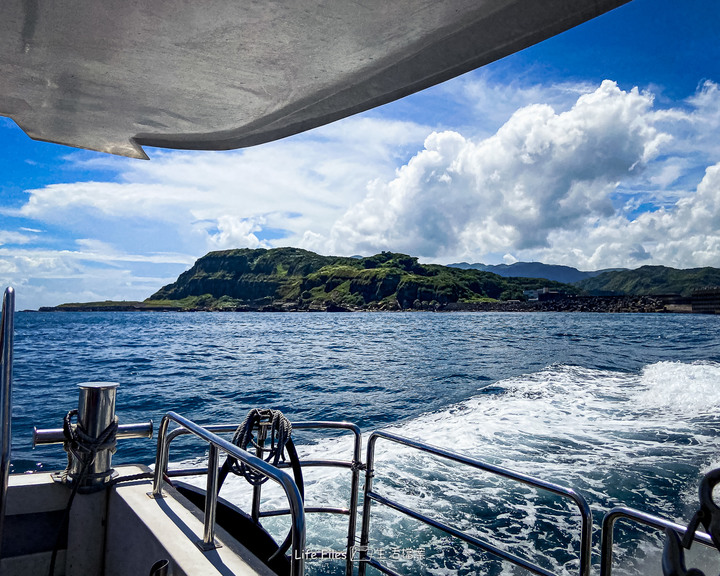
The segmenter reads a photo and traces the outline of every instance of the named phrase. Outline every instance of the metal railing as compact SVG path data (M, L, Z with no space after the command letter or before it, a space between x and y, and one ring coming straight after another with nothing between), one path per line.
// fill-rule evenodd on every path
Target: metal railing
M353 455L351 461L322 459L310 460L300 460L301 467L329 467L346 468L351 471L350 499L348 508L320 507L304 507L305 513L325 513L347 515L348 521L346 558L346 575L351 576L353 572L352 550L355 544L355 538L357 526L357 515L359 495L359 481L362 464L362 439L360 428L355 424L347 422L317 421L292 422L292 430L320 430L324 429L347 430L353 434ZM250 517L257 518L287 515L292 512L288 509L260 511L259 506L261 485L254 486L253 509ZM207 470L203 468L179 469L165 471L168 477L175 477L194 476L206 474ZM235 432L238 424L207 425L204 429L215 434L230 433ZM181 426L168 433L167 440L168 446L179 436L192 433ZM284 462L279 464L277 468L290 468L290 463Z
M0 322L0 547L2 542L5 514L12 439L11 428L12 406L12 376L13 354L14 322L15 294L13 288L9 287L4 292Z
M614 526L616 521L623 519L663 531L667 528L674 530L682 537L685 533L687 528L674 522L644 512L636 509L625 507L615 507L604 516L603 521L601 539L601 553L600 576L611 576L612 571ZM711 537L706 532L695 531L694 540L710 547L714 547Z
M117 440L145 438L151 439L154 433L152 419L147 422L134 424L119 424L115 436ZM31 445L33 449L41 445L62 444L67 440L63 428L45 429L40 429L34 426Z
M288 499L291 518L291 576L300 576L304 571L305 517L302 500L297 486L292 478L285 472L271 465L202 427L174 412L168 412L162 420L158 434L158 443L155 466L152 497L162 498L163 478L168 469L169 449L168 425L172 421L209 444L208 466L204 514L204 532L202 541L196 543L202 550L210 550L216 548L215 539L215 527L219 466L219 450L223 451L258 472L265 475L283 488Z
M440 448L385 432L378 431L371 434L368 441L366 481L360 546L359 571L360 576L364 576L368 564L386 574L395 575L396 573L375 558L368 556L370 514L372 501L377 502L489 552L505 560L542 576L553 576L547 570L524 559L502 550L491 544L413 510L372 490L374 471L375 446L378 439L383 439L462 464L543 490L570 500L577 506L581 516L579 576L589 576L591 564L591 541L592 519L589 507L584 498L573 490L519 473L470 458Z

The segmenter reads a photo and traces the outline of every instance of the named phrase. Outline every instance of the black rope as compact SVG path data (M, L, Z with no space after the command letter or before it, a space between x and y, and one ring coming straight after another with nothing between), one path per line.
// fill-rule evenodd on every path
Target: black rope
M292 426L289 420L278 410L256 408L251 410L237 429L231 442L246 451L250 445L262 452L268 454L262 459L276 467L280 461L285 461L285 448L291 436ZM255 486L265 483L269 478L263 474L258 472L234 458L228 457L224 466L223 481L228 471L232 471L236 475L244 477L251 485ZM253 428L263 425L269 425L269 433L270 447L260 446L253 436Z
M73 424L72 419L77 417L78 409L68 411L63 421L63 433L65 438L63 446L68 456L68 464L62 475L62 482L66 483L73 463L73 459L79 463L80 470L87 469L93 464L98 451L107 450L114 454L117 446L116 434L118 427L118 420L116 416L109 426L96 438L89 436L87 432L79 423Z
M675 530L666 529L666 539L663 552L662 563L663 572L665 576L705 576L701 570L694 568L686 569L684 549L690 549L697 530L702 523L716 548L720 552L720 509L713 499L713 490L720 482L720 469L715 469L707 473L700 483L699 494L700 507L692 518L682 539Z
M111 487L116 485L120 483L137 481L139 480L154 479L154 472L143 472L138 474L124 476L115 478L106 483L106 487Z
M268 454L262 459L276 467L280 461L285 462L285 451L289 456L296 484L302 500L304 500L304 484L298 455L291 437L292 429L291 423L280 411L269 409L251 409L235 432L232 443L247 451L249 446ZM252 486L257 486L267 481L267 477L229 455L220 470L218 481L218 494L229 472L244 477ZM277 558L284 555L291 545L292 539L291 529L283 542L267 560L268 563L274 562ZM270 447L261 446L255 439L253 435L253 429L258 427L258 434L263 425L269 428Z

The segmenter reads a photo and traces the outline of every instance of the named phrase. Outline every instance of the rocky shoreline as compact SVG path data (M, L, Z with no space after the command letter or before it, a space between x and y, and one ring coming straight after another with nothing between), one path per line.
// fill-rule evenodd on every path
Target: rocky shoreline
M685 312L690 310L671 309L660 299L648 296L638 297L631 296L611 297L587 297L577 296L545 301L520 301L516 300L487 302L460 302L441 304L434 302L416 301L411 304L406 302L404 306L384 302L362 308L349 308L330 303L322 305L315 304L309 307L287 302L277 305L270 305L254 309L244 308L248 311L301 312L344 312L367 311L424 311L447 312L583 312L606 313L646 313Z
M348 312L371 311L423 311L446 312L581 312L604 313L645 313L690 312L690 306L683 307L668 305L662 299L649 296L623 296L611 297L589 296L567 296L560 298L543 301L522 301L516 300L484 302L459 302L443 304L416 300L412 303L406 302L401 305L396 301L373 303L366 307L351 308L328 302L322 304L315 302L309 305L298 302L281 302L258 306L201 307L183 308L179 307L150 305L140 302L128 302L72 304L55 307L43 307L38 311L45 312L59 311L64 312L94 312L98 311L113 312L187 312L206 311L229 312Z
M631 296L609 297L590 296L586 297L578 296L546 301L534 301L528 302L516 301L496 302L472 304L457 303L447 305L444 310L451 311L458 310L524 312L583 312L606 313L660 313L670 311L663 300L649 296Z

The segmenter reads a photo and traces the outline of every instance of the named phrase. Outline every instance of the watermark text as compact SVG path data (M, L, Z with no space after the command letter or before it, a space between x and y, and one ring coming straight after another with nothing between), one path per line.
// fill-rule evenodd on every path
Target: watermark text
M311 560L346 560L350 553L350 558L354 561L368 561L370 557L379 560L396 560L400 561L417 560L423 560L425 556L425 550L422 548L402 547L396 546L386 547L354 546L347 550L336 550L324 548L312 549L307 549L295 553L295 559Z

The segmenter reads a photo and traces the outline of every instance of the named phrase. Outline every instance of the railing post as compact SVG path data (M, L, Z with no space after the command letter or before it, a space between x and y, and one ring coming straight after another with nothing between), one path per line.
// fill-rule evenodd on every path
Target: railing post
M260 515L260 507L261 499L262 483L253 485L253 495L251 511L251 517L254 523L258 524ZM261 422L258 425L256 448L256 456L261 459L263 459L263 451L266 439L267 439L267 431L269 423Z
M359 576L365 576L367 563L368 554L370 511L372 501L369 495L372 491L372 483L374 475L374 454L377 437L373 432L368 439L366 465L365 495L363 505L363 514L361 530L359 565Z
M204 551L214 549L219 547L214 540L217 503L218 489L218 476L219 454L218 447L213 443L209 443L208 468L206 487L204 518L204 533L202 542L197 543L198 547Z
M157 446L153 485L153 491L147 495L153 498L163 498L162 492L163 484L163 475L167 472L169 457L169 442L166 440L170 417L166 415L162 420L158 432Z
M589 576L590 570L591 532L592 516L586 501L582 496L570 489L497 466L451 452L445 449L395 435L389 432L377 431L371 434L368 440L366 482L361 539L359 575L365 576L365 564L370 563L376 568L388 574L392 572L368 555L370 509L372 499L395 510L476 546L504 560L537 574L548 576L552 574L544 568L508 551L456 529L449 525L433 519L372 491L372 481L374 474L374 460L376 440L381 438L443 458L537 488L548 491L558 496L571 500L577 507L581 517L580 565L579 570L580 576Z
M603 519L601 534L601 547L600 570L600 576L611 576L612 568L613 536L613 532L615 521L617 517L616 515L608 513Z
M353 464L351 481L350 514L348 525L347 556L346 561L346 576L352 576L354 563L353 558L357 525L357 508L359 496L359 481L360 471L362 467L362 439L359 429L353 427L354 439Z
M0 547L2 542L11 451L12 384L13 345L14 331L14 320L15 296L13 288L9 287L5 291L2 303L2 313L0 321ZM2 552L0 548L0 557Z
M610 576L612 572L613 550L613 532L616 521L623 519L661 531L668 529L675 531L681 536L686 535L687 527L667 519L644 512L636 509L619 506L613 508L605 514L602 524L601 543L600 576ZM711 548L715 548L712 538L708 533L699 531L694 532L693 540Z

